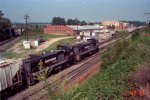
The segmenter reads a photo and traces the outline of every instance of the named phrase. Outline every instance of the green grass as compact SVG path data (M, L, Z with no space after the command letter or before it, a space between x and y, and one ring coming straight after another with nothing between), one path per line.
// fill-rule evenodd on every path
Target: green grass
M4 52L3 56L8 59L13 59L24 58L30 53L31 55L31 52L36 53L31 50L24 50L23 52L19 53L14 52L12 51L8 51Z
M145 34L144 30L142 31L140 31L140 33L143 32L143 34L134 37L134 39L122 40L117 41L115 45L111 47L110 48L110 49L103 54L101 56L102 64L100 72L85 82L85 83L66 93L61 97L57 97L60 98L63 100L83 100L81 99L90 100L99 100L97 99L104 100L120 100L124 99L123 94L124 94L126 90L130 90L132 82L131 81L131 85L129 79L130 81L132 74L140 67L138 66L150 60L150 46L149 44L150 38L146 37L145 38ZM141 44L143 45L138 45Z
M4 52L3 56L8 59L11 59L18 56L15 55L18 55L14 52L10 51L8 52Z
M37 39L41 37L44 39L48 40L54 38L62 37L66 37L66 35L56 35L48 34L44 34L42 29L38 29L36 30L29 30L28 33L32 33L33 34L29 34L29 39ZM34 53L34 49L26 50L24 49L22 53L16 53L12 51L8 51L4 52L4 57L5 57L9 59L16 58L14 59L18 58L22 58L26 57L28 53ZM69 43L72 44L74 40L72 39L74 38L71 38L67 39L61 40L53 44L47 48L46 49L45 51L49 51L56 48L57 47L55 46L61 42L65 43ZM27 34L24 33L17 42L19 43L20 42L21 44L24 39L25 41L25 35ZM11 45L7 48L10 48L14 45ZM42 51L38 53L39 55Z
M47 40L49 40L53 38L65 37L68 35L58 35L48 34L44 34L43 30L41 27L40 29L28 30L28 38L31 39L37 39L41 38ZM27 36L26 32L26 31L22 33L24 34L20 36L18 41L16 42L19 43L19 42L22 43L24 39L25 41L26 39L26 34ZM6 47L8 49L12 47L12 45L10 45Z
M74 43L74 39L72 38L66 38L68 39L63 39L56 42L51 45L44 50L39 52L34 52L34 50L32 49L28 50L24 50L24 51L20 53L16 53L12 51L8 51L4 52L4 57L8 58L9 59L13 59L11 58L15 59L20 58L24 58L28 55L27 54L31 53L29 54L40 54L44 51L48 51L55 50L57 46L59 43L68 44L73 44Z
M58 44L62 43L63 44L74 44L74 39L72 38L66 38L68 39L63 39L58 41L54 43L44 50L45 51L55 50Z

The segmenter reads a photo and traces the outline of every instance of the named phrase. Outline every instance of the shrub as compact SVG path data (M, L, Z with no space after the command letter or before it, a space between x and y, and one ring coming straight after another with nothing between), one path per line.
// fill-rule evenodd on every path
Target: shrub
M136 31L138 32L134 32L131 38L133 40L138 39L136 38L140 37L140 32Z
M136 82L137 83L145 87L146 87L147 83L148 84L150 85L150 64L146 64L148 65L144 65L144 67L140 68L135 75L134 78Z
M147 42L150 42L145 38L147 37L143 37L143 34L138 36L136 35L135 34L134 39L127 39L127 40L124 38L125 34L122 39L122 40L117 41L112 47L103 54L102 53L101 59L103 63L102 64L102 68L99 73L88 80L82 85L78 87L72 91L66 94L65 94L63 98L66 100L66 97L68 100L71 98L75 98L75 100L81 99L92 100L117 100L124 99L124 97L123 96L126 90L131 90L131 86L133 83L131 79L132 74L136 71L137 68L139 68L139 65L150 60L150 50L149 46ZM145 76L148 77L145 79L149 80L149 77ZM142 45L142 50L141 47L141 43ZM142 79L141 77L141 81L142 83Z

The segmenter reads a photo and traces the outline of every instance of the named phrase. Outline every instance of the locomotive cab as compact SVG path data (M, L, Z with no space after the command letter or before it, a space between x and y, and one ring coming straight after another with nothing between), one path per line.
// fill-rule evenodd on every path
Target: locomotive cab
M70 45L60 44L57 46L57 50L62 50L66 53L68 53L72 52L72 46Z
M62 50L66 53L65 54L66 59L73 59L74 55L73 50L73 46L70 45L60 44L57 46L57 50Z
M69 66L76 63L77 62L76 59L76 53L77 55L79 51L78 48L75 50L74 46L70 45L66 44L68 45L63 44L59 44L57 47L57 50L63 50L65 52L65 56L67 60L67 66Z
M87 39L89 40L85 43L77 44L73 47L73 51L75 55L76 60L79 61L85 58L86 57L87 57L97 52L98 52L99 49L97 45L98 42L94 39Z
M92 43L96 46L100 45L99 44L98 40L94 39L87 39L87 42Z

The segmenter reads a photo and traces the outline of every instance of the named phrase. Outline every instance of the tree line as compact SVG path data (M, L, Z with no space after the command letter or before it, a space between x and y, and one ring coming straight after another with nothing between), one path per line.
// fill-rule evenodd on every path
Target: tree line
M52 25L87 25L87 22L83 20L83 21L78 20L77 18L73 19L64 20L66 19L64 18L58 17L54 17L52 20Z
M138 26L136 27L141 26L145 26L146 24L146 22L136 21L122 21L120 22L125 22L130 24L131 25Z
M4 14L1 10L0 12L0 41L10 38L10 34L5 31L5 29L11 26L11 22L8 18L4 17Z

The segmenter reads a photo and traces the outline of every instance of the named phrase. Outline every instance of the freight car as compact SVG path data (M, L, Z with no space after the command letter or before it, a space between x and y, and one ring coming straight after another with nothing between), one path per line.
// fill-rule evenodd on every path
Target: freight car
M13 71L9 71L3 75L0 76L0 92L7 90L7 88L12 88L16 86L20 86L21 87L34 85L38 80L37 79L37 75L38 77L40 73L45 72L47 73L46 77L48 77L52 74L54 74L69 67L71 65L82 60L83 59L99 51L98 42L97 40L93 39L88 39L86 43L82 43L74 45L67 45L69 44L63 45L65 44L60 44L57 46L57 50L55 50L52 52L46 52L40 55L29 55L29 57L23 60L22 61L20 66L20 64L15 67L9 67L12 65L7 66L5 69L9 70L10 69L16 69L12 72ZM0 73L5 72L4 69L0 68ZM40 61L42 64L41 69L39 65ZM13 75L9 78L8 79L9 75L7 74L11 74ZM5 81L7 77L7 81L5 82ZM9 79L10 82L8 82ZM7 84L10 83L9 85Z
M7 61L0 61L0 95L2 91L4 93L13 89L17 89L18 87L22 86L22 80L21 73L21 69L20 67L21 63L18 63L14 61L11 60Z

